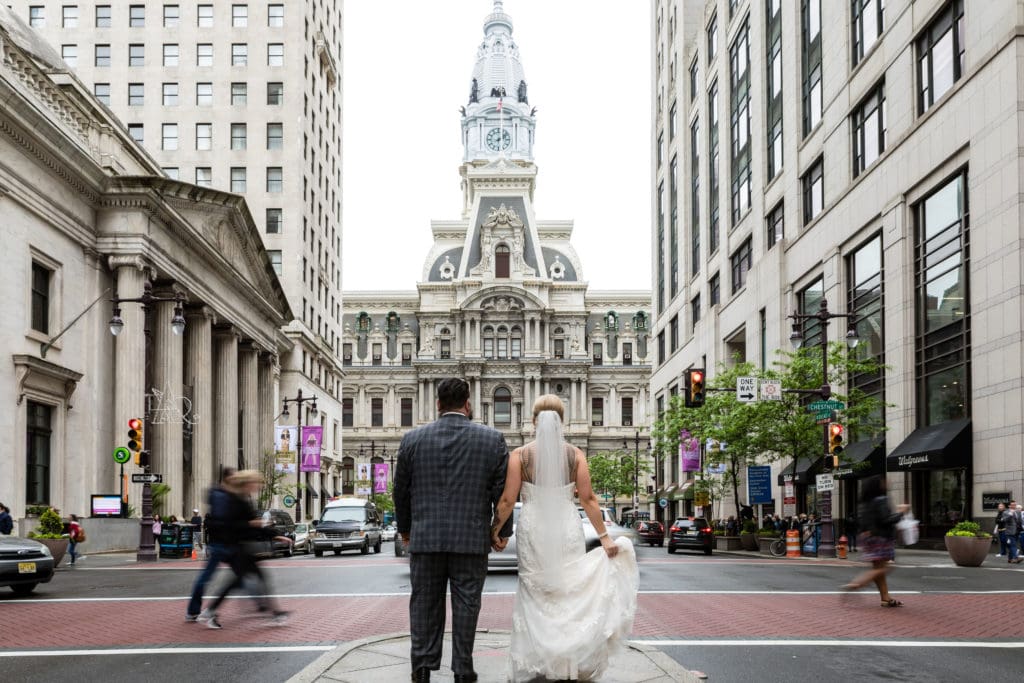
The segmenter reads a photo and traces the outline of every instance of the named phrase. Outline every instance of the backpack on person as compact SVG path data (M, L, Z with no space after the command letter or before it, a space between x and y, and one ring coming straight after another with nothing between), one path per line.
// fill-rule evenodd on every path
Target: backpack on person
M75 536L73 540L77 543L81 543L86 541L86 533L83 526L77 524L77 530Z

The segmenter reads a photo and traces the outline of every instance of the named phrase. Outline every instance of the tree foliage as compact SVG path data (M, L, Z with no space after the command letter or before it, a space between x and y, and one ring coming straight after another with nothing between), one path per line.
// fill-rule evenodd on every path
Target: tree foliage
M592 452L588 457L588 465L593 490L599 495L608 494L614 497L633 495L635 474L637 478L637 483L645 481L644 475L651 470L648 462L641 460L638 469L635 462L635 453L622 450Z

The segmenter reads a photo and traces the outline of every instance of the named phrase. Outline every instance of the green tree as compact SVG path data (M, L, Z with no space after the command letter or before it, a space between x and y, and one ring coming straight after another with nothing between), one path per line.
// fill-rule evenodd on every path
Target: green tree
M260 461L260 469L264 477L264 484L258 494L257 499L260 510L269 508L275 496L290 494L294 495L295 489L295 483L293 478L288 484L289 475L285 472L276 469L276 454L272 451L264 451Z
M645 481L643 475L650 471L649 463L640 460L638 471L634 460L635 454L629 451L614 450L592 452L588 457L588 464L592 487L598 495L608 494L614 497L623 496L633 496L635 476L637 482Z

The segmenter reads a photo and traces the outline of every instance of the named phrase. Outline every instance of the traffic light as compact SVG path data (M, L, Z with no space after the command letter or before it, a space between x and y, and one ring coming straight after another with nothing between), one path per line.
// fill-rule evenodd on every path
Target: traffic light
M844 426L838 423L831 423L829 426L829 452L833 467L838 467L838 457L843 449L843 438Z
M128 420L128 437L127 448L134 453L134 461L136 465L141 465L141 453L143 449L143 421L139 418L132 418Z
M686 371L685 380L685 387L684 402L686 407L700 407L704 405L705 401L705 388L704 384L705 376L705 372L703 368L695 368Z

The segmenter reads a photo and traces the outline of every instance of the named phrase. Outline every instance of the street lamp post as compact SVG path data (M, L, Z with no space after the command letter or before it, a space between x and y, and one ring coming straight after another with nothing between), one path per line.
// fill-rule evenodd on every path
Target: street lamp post
M299 388L295 397L283 399L282 417L289 417L288 404L295 403L298 409L298 433L296 437L298 445L296 452L296 523L302 523L302 500L303 494L301 480L302 476L301 467L301 460L303 444L302 437L303 415L303 403L311 401L310 417L314 419L318 416L317 403L317 395L304 396L301 388Z
M633 504L633 509L634 517L638 516L639 510L639 458L640 432L637 430L634 437L634 445L635 449L634 456L634 481ZM623 444L623 450L628 452L628 439L624 439Z
M845 340L851 348L857 345L859 339L857 333L853 314L833 313L828 310L827 300L823 297L820 302L818 312L806 314L795 312L788 317L794 320L790 340L794 347L799 348L803 341L802 322L809 320L819 320L821 329L819 345L822 351L822 385L817 391L823 400L829 400L832 391L828 378L828 338L827 331L830 320L836 318L848 318L848 328ZM822 530L820 549L821 554L834 555L835 551L832 512L832 491L820 492L820 522ZM823 455L829 456L829 423L823 424Z

